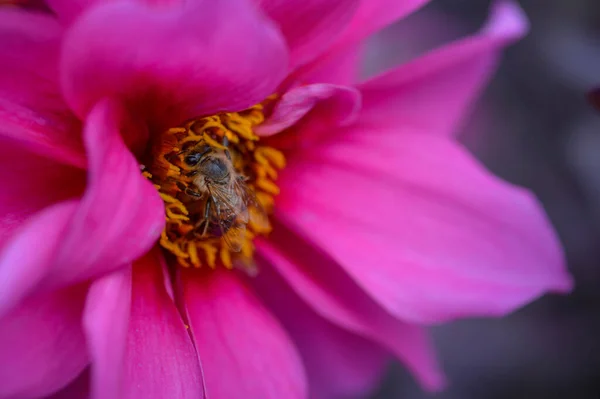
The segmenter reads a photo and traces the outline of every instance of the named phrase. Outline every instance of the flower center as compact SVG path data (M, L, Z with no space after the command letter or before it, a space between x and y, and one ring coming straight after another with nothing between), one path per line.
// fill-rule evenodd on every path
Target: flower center
M259 145L259 137L253 132L253 128L264 121L263 106L259 104L243 112L223 113L193 120L181 127L175 127L167 130L153 147L152 162L143 173L152 180L165 204L166 226L160 237L160 245L175 257L180 265L187 267L200 267L206 265L214 269L219 264L229 268L238 266L251 271L253 267L253 237L267 234L272 230L268 216L273 210L274 198L280 191L275 183L279 170L285 166L285 156L275 148Z

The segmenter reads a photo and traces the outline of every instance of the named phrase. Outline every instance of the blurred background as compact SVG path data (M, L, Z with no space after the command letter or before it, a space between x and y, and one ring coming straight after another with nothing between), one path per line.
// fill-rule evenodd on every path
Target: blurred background
M506 318L457 322L434 330L438 352L452 385L444 392L437 394L423 393L401 367L393 366L375 398L426 399L600 399L600 115L586 101L585 94L592 86L600 86L600 0L520 0L521 5L530 18L532 29L528 37L506 51L498 73L464 129L462 140L493 172L512 182L532 189L544 205L566 248L569 264L576 281L576 289L570 297L547 296ZM369 44L365 72L369 75L378 70L410 58L447 41L475 31L486 18L489 0L435 0L423 10L378 34Z

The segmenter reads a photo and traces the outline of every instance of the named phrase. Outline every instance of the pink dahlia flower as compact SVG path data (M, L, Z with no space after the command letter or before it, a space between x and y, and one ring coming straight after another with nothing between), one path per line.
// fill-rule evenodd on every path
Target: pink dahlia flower
M427 337L426 326L468 316L501 316L549 291L566 292L571 288L560 245L539 204L529 192L499 180L487 172L453 139L463 115L492 72L501 48L524 35L527 21L512 2L498 2L482 31L362 83L355 80L363 38L419 7L427 0L242 0L134 1L48 0L52 12L0 9L0 175L4 185L0 195L0 398L85 397L87 378L91 398L326 398L359 395L373 387L390 356L400 360L426 389L438 389L444 384Z

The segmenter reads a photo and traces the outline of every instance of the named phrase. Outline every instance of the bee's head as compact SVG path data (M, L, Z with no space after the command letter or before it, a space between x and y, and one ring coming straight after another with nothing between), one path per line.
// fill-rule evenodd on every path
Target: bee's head
M204 146L193 150L186 154L183 160L188 166L193 167L197 166L204 158L212 152L212 148L209 146Z
M220 183L228 181L230 174L229 168L225 157L215 153L211 153L213 154L206 155L199 165L199 170L202 175L207 179L215 183Z
M220 180L225 178L229 175L229 171L227 166L224 160L218 157L214 157L207 161L203 169L206 176L207 176L214 180Z

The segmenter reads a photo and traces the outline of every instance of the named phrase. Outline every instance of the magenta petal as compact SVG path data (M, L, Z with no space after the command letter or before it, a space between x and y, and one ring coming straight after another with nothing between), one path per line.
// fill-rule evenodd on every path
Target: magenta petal
M61 248L56 260L56 268L46 283L51 284L63 284L110 272L130 263L144 254L155 244L164 226L164 205L154 186L141 174L139 164L123 143L119 130L123 122L123 116L116 105L108 101L103 101L94 108L87 120L84 134L89 156L89 171L88 188L61 243Z
M31 219L6 246L0 257L0 314L29 293L33 288L48 290L111 272L130 263L145 253L155 244L164 226L164 205L153 185L141 175L139 165L123 143L119 133L121 118L117 108L106 100L96 106L88 119L84 134L89 153L89 170L88 187L81 201L62 203L45 210ZM36 251L30 251L34 242L36 246Z
M36 397L48 395L60 389L76 378L85 367L88 361L83 332L80 323L86 288L75 287L70 289L30 298L0 320L0 352L2 360L0 364L0 398L13 398Z
M499 1L493 8L490 19L480 33L474 36L444 47L364 83L358 87L363 95L363 112L360 117L361 122L381 126L397 126L404 130L415 130L436 134L455 134L459 124L467 112L469 107L485 85L494 71L500 53L503 48L523 36L528 28L526 17L515 3L507 1Z
M99 0L46 0L49 6L63 24L67 25L71 23L87 8L99 2Z
M293 233L278 222L269 242L259 241L257 247L260 260L269 264L281 275L297 295L319 315L333 324L376 343L396 356L411 372L420 383L428 390L440 390L445 384L445 378L438 366L426 331L418 326L409 324L395 318L380 307L334 262L315 247Z
M503 315L549 291L569 292L572 282L566 270L561 246L539 203L529 192L506 183L489 174L459 145L443 136L354 129L346 132L343 140L331 142L290 164L280 178L281 194L278 198L279 213L289 219L297 231L331 255L376 301L397 317L417 323L436 323L466 316Z
M365 397L381 380L390 356L376 344L335 326L318 315L291 290L288 284L268 266L262 263L259 276L253 280L253 285L258 291L261 298L282 323L298 348L303 360L309 384L309 397L315 399L358 397Z
M310 67L302 68L296 73L292 79L299 82L316 83L325 83L348 86L353 85L358 81L362 66L361 59L363 52L363 48L362 43L356 45L350 46L336 53L310 65Z
M80 124L73 116L61 97L57 69L59 48L62 30L55 20L48 15L3 7L0 11L0 95L0 138L8 138L26 145L29 151L54 159L60 162L80 166L85 165L84 153L80 135Z
M133 279L131 312L125 364L126 374L122 377L125 383L123 399L163 399L167 398L188 399L204 399L202 375L197 355L187 330L172 300L165 289L165 281L163 275L163 260L159 251L154 251L138 261L133 265Z
M309 77L309 82L325 82L343 84L354 83L347 77L356 78L355 74L358 63L357 51L362 40L393 22L405 16L428 2L430 0L362 0L352 19L326 52L312 62L301 68L299 75L303 77ZM340 69L340 65L345 65L341 77L333 72ZM347 79L340 79L345 75ZM320 76L321 80L317 80Z
M335 43L334 47L328 53L332 54L339 50L343 49L358 42L372 34L382 29L393 22L402 18L428 3L431 0L361 0L360 6L343 33Z
M289 399L306 398L306 382L301 362L294 346L279 324L238 277L232 272L219 270L206 275L199 274L194 270L184 270L182 276L185 302L191 329L202 364L206 383L207 396L213 399L248 398L275 399L284 398Z
M92 283L87 299L84 316L84 325L92 364L91 368L92 380L91 398L95 399L114 398L121 398L123 383L123 368L129 323L131 296L131 269L127 268L101 278Z
M20 228L6 244L0 256L0 318L8 310L14 307L34 289L36 288L47 274L53 263L57 248L64 236L65 231L78 206L78 201L69 201L57 204L47 208L31 217L24 226Z
M331 124L349 124L354 120L360 108L360 94L353 88L328 84L313 84L295 88L285 93L275 107L271 116L255 130L259 136L270 136L290 127L296 123L314 109L319 112L318 124L322 125Z
M57 62L62 29L51 16L7 7L0 9L0 107L0 157L6 166L0 172L0 179L3 183L3 188L0 192L0 251L16 227L22 226L32 214L45 207L80 194L83 189L84 173L67 165L85 166L85 158L81 141L79 125L62 99L58 82Z
M50 396L44 399L90 399L89 392L90 392L89 385L89 373L89 368L83 371L74 381L61 390Z
M0 137L0 158L6 166L0 169L0 179L3 183L3 188L0 192L0 254L7 241L33 214L42 209L58 202L79 196L83 191L85 184L85 171L62 164L48 158L31 153L30 148L14 140Z
M49 6L63 24L67 25L76 20L76 18L88 9L97 4L106 3L110 1L123 1L121 0L46 0ZM139 0L150 5L164 5L181 1L182 0Z
M335 1L325 0L255 0L272 20L277 23L290 48L292 66L296 67L309 61L324 51L347 26L359 4L359 0L339 0Z
M151 7L139 2L118 2L93 8L79 18L65 37L62 59L62 84L67 100L80 116L85 116L96 102L104 97L116 97L128 102L130 109L142 112L144 117L158 119L163 123L178 123L188 118L224 110L240 110L259 102L272 93L287 73L287 48L277 29L268 21L246 0L198 0L167 7Z

